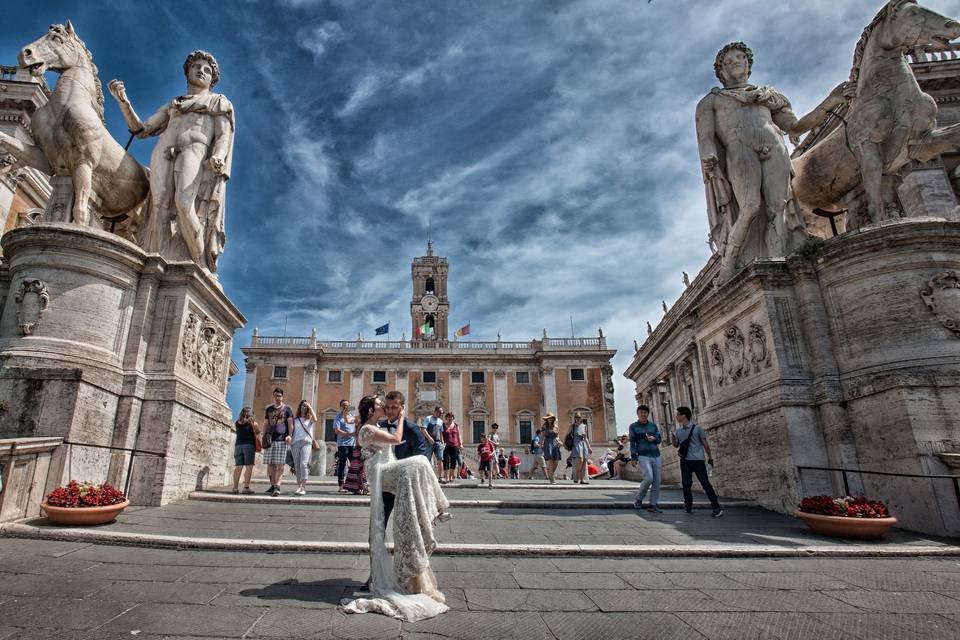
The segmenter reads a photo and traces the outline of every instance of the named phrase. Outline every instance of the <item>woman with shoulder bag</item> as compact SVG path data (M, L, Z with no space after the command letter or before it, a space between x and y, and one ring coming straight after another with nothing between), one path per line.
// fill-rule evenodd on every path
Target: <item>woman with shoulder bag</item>
M298 407L297 415L294 419L293 432L287 439L293 457L298 485L295 495L305 495L309 464L313 449L318 449L319 445L314 437L314 431L317 421L314 411L308 402L303 400Z
M559 432L556 426L556 416L552 413L548 413L542 417L543 455L546 465L546 474L548 479L551 484L555 484L555 474L558 463L562 458L562 454L560 449Z

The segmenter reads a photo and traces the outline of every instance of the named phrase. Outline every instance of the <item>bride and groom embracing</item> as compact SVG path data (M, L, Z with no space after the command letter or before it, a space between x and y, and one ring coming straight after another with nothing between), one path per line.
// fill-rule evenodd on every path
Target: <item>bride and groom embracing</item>
M344 601L340 608L349 613L377 612L410 622L432 617L449 610L430 566L430 556L437 544L432 531L436 524L450 519L449 505L427 456L429 448L417 425L405 417L405 397L398 391L390 391L384 401L376 396L365 396L358 405L361 426L357 435L370 490L370 551L371 573L369 584L370 597ZM394 548L392 560L386 545L386 528L392 514Z

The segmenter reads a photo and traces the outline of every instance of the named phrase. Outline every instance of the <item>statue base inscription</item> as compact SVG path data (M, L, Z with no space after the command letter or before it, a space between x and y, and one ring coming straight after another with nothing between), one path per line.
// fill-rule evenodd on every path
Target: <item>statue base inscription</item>
M61 447L52 465L51 478L106 481L122 486L126 479L129 453L79 445L84 444L130 448L162 453L163 458L137 454L133 463L130 497L134 504L162 504L186 496L202 479L209 483L226 482L232 462L231 412L225 401L233 335L246 321L212 277L193 262L170 262L106 231L64 223L43 223L9 232L2 238L3 261L0 265L0 396L7 408L0 412L0 437L60 436L78 445Z
M674 421L661 410L693 405L696 422L706 428L715 463L712 482L720 495L753 499L767 507L789 514L803 495L844 493L840 473L796 469L800 466L834 467L927 475L952 473L937 454L958 450L960 439L960 223L926 218L908 218L870 226L826 241L817 256L757 260L721 287L712 285L720 262L715 256L641 348L625 374L637 384L637 400L654 407L658 424ZM906 528L937 535L960 535L960 518L951 481L849 474L850 492L885 500ZM664 482L679 482L679 466L674 448L664 447Z

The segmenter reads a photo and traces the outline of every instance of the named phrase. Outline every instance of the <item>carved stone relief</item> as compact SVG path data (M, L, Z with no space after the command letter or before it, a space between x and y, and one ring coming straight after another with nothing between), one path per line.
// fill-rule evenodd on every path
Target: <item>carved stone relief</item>
M211 318L205 316L201 318L197 313L189 312L180 348L180 363L202 380L221 389L225 382L228 339L218 331L217 326Z
M956 336L960 338L960 278L955 271L946 271L935 274L920 291L920 296L924 303L931 311L939 322Z
M476 409L484 409L486 404L486 389L485 385L471 385L470 390L471 408Z
M772 366L772 357L764 327L757 323L750 323L746 339L737 325L731 325L723 333L723 347L716 343L710 344L710 367L715 384L719 387L735 383ZM686 376L692 379L692 365L686 361L681 366L681 377Z
M758 373L763 369L771 367L771 355L767 345L765 329L760 325L755 323L751 323L748 334L748 346L749 358L754 373Z
M40 280L33 279L21 281L20 286L15 296L17 323L22 334L31 335L34 328L41 319L49 304L50 298L45 283Z

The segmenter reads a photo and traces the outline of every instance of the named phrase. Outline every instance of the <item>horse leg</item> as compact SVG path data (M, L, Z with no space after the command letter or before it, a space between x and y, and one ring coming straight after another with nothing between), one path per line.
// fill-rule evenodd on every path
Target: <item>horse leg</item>
M89 226L89 204L90 198L93 193L92 184L92 168L90 165L82 164L75 167L72 175L74 190L73 217L73 222L85 226Z
M16 158L18 162L24 165L32 167L48 175L53 174L53 170L47 158L42 149L38 146L25 143L7 134L0 132L0 151L5 151Z
M910 145L909 150L910 158L917 161L926 162L944 153L960 149L960 123L941 128L929 130L916 142Z
M868 206L868 213L872 223L876 223L884 219L885 215L881 186L882 180L883 162L878 144L866 140L859 148L859 159L861 174Z

